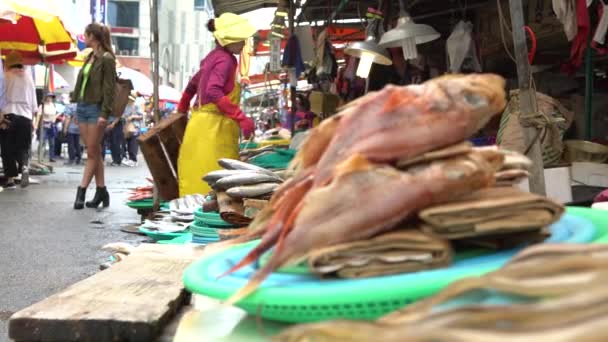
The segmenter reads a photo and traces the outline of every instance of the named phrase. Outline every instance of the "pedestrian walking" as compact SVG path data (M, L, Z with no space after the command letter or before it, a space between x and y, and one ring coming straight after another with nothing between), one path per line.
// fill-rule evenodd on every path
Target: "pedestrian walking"
M56 122L58 114L57 109L54 102L55 96L53 93L47 93L44 99L44 103L38 107L38 112L42 114L38 116L38 125L43 124L43 134L42 139L38 139L43 145L48 144L48 156L50 162L55 162L56 153L55 142L56 144L57 131Z
M105 179L101 148L107 122L112 110L116 80L116 62L112 47L110 31L108 27L99 23L90 23L85 30L85 44L94 50L86 57L85 62L78 76L71 101L77 103L77 116L80 132L87 149L87 161L82 180L78 189L73 209L82 209L85 205L86 190L94 176L97 187L95 195L92 201L86 202L86 206L90 208L96 208L101 204L105 207L109 207L110 201L109 194L105 185Z
M106 146L110 149L111 159L109 166L120 166L122 162L123 158L123 149L124 141L123 126L124 126L122 118L118 117L110 116L108 120L108 124L106 128L105 133L104 139L105 141L102 145L102 158L105 159L106 152L104 147Z
M125 163L128 166L137 166L138 145L137 140L142 126L143 114L139 110L135 103L136 101L136 94L132 93L129 98L129 102L123 115L125 121L124 134L127 143L128 159Z
M64 134L66 138L68 146L68 153L69 159L64 165L80 165L82 158L82 148L80 142L80 133L78 125L78 119L76 113L76 105L69 103L69 99L65 99L64 102L65 107L64 112L65 117L64 124Z
M27 187L29 183L29 161L31 149L32 133L32 122L33 116L37 111L37 105L35 85L30 74L26 73L21 54L12 51L5 59L6 69L2 98L4 103L0 110L0 146L4 172L7 182L5 189L15 188L15 179L21 171L21 187Z

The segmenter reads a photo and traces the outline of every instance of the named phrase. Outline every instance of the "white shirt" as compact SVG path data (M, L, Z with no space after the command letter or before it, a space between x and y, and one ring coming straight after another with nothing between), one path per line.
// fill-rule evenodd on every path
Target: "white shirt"
M49 122L54 123L56 119L57 114L57 110L55 104L52 102L45 102L44 105L44 109L43 111L42 105L38 107L38 112L42 112L42 118L44 122Z
M4 114L13 114L23 116L31 120L32 120L33 114L37 112L37 105L35 85L31 76L26 73L24 69L18 69L14 68L6 71L4 81L4 92L2 97L4 98L5 102L0 111Z

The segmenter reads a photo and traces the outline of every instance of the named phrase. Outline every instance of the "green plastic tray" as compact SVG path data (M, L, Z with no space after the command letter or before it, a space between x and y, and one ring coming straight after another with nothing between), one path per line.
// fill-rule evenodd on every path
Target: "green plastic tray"
M181 245L189 243L192 241L192 234L187 233L175 238L168 240L162 240L158 241L158 244L175 245Z
M153 199L146 199L144 200L132 201L126 202L127 206L133 209L142 210L149 210L153 209ZM161 208L167 208L169 203L165 202L161 202Z
M167 233L155 231L150 230L140 226L139 231L142 233L156 241L167 240L171 240L178 237L188 234L190 233L186 230L185 230L181 232L177 232Z
M589 207L567 207L566 209L567 213L573 215L585 218L592 222L595 226L597 230L596 237L593 243L608 243L608 211L588 208Z
M404 274L353 280L343 279L319 279L306 275L286 274L282 272L274 272L255 293L236 304L250 314L259 315L268 319L289 322L308 322L342 318L353 319L373 319L425 297L432 295L453 281L464 277L481 275L499 267L518 251L510 250L474 257L480 250L473 251L459 254L452 266L448 268ZM189 291L224 300L244 285L251 274L260 265L252 265L218 280L217 276L223 273L241 259L258 241L236 246L221 253L209 256L193 263L184 273L184 284ZM605 233L605 229L595 228L585 211L579 211L555 225L556 233L549 241L576 243L583 243L596 240ZM583 216L584 220L574 216Z

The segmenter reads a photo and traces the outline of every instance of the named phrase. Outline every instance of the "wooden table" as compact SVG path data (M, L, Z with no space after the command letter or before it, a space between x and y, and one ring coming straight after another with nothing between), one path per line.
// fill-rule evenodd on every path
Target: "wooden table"
M173 318L181 307L190 303L190 296L183 287L182 274L185 268L193 261L202 256L203 248L192 245L183 245L179 246L152 244L143 244L138 247L124 260L111 267L73 285L64 290L14 314L9 321L9 337L17 341L108 341L126 340L131 341L152 341L160 335L163 329Z

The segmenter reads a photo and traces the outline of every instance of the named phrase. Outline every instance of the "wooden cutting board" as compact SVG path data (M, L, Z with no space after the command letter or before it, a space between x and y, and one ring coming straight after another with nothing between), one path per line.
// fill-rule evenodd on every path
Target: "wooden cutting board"
M190 297L183 287L182 274L185 268L203 254L203 248L190 245L171 245L143 244L138 247L124 260L111 267L73 285L66 289L14 314L9 320L9 337L17 341L123 341L151 341L160 334L164 325L171 320L179 308L189 302Z

